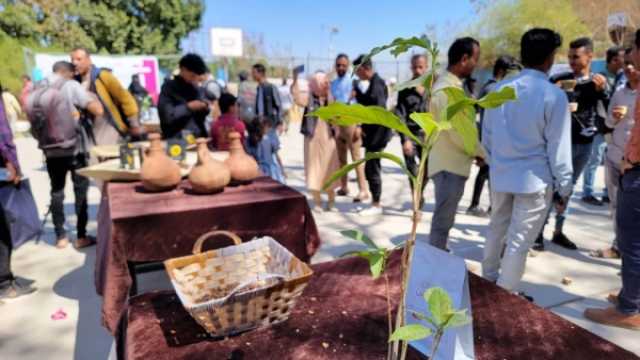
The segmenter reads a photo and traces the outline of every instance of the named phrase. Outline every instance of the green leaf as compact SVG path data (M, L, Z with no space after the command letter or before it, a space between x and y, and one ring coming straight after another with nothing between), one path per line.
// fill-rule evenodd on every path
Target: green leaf
M499 107L506 102L518 99L514 88L507 86L498 91L489 93L475 103L480 106L486 109L491 108Z
M412 88L420 86L427 88L429 88L434 74L432 71L429 71L417 78L406 81L398 84L394 86L394 91L398 92L408 88Z
M393 113L379 106L365 106L358 104L353 104L349 105L337 102L322 107L308 114L307 116L315 116L328 122L335 125L345 126L365 124L370 124L383 126L397 131L409 137L416 142L420 142L418 138L412 133L404 122L397 116Z
M419 324L409 324L401 327L395 330L389 339L389 342L397 341L400 340L409 342L411 341L420 340L429 337L432 333L431 329Z
M457 115L450 119L452 128L462 137L465 153L470 156L475 156L477 151L479 134L475 121L476 112L474 106L467 106L457 113Z
M366 153L364 158L355 162L346 165L334 173L325 183L323 187L323 191L329 189L334 182L340 179L358 166L364 163L369 160L376 159L385 159L390 160L398 164L405 173L411 180L414 184L416 181L415 177L411 174L402 160L398 157L392 154L384 152L374 152L372 153Z
M435 121L432 113L413 113L409 115L413 121L421 127L425 134L425 138L428 138L434 132L451 129L451 123L445 120L440 122Z
M373 48L365 57L365 59L369 59L382 52L391 49L390 53L396 57L414 47L420 47L430 51L431 52L432 48L432 44L430 40L425 36L420 37L413 37L407 38L401 38L399 37L395 39L389 44Z
M450 328L463 326L468 324L471 322L471 318L466 314L466 308L465 310L461 310L453 312L449 314L449 318L445 325L444 324L444 328Z
M443 289L439 287L435 287L427 290L423 295L425 300L429 306L429 310L431 313L438 326L444 326L449 316L452 311L452 301L450 297L447 292Z
M359 230L345 230L340 232L340 234L348 238L362 242L367 246L370 248L376 249L380 249L370 238L361 231Z
M384 270L385 265L388 254L385 249L374 249L376 250L356 251L352 251L342 254L341 257L354 256L362 257L368 261L370 269L371 274L374 279L378 278Z

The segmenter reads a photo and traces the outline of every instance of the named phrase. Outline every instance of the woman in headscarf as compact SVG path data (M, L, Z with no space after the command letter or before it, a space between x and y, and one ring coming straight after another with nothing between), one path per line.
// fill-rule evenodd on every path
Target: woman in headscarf
M324 121L306 115L330 103L330 88L327 75L323 72L317 72L309 78L309 93L307 97L301 95L297 82L297 74L294 72L294 80L291 89L296 104L305 108L301 131L304 136L304 162L306 183L314 202L314 209L320 208L322 202L321 193L324 184L340 167L336 145L334 128ZM325 207L325 211L331 211L335 203L335 189L338 185L336 181L327 191L328 201Z

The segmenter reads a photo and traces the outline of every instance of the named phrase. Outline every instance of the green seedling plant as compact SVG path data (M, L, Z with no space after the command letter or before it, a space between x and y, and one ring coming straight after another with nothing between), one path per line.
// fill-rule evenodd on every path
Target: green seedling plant
M405 326L405 304L409 273L411 266L418 225L421 218L420 200L422 196L422 189L428 156L439 135L445 131L451 131L460 136L464 145L464 151L471 156L475 155L478 144L478 132L475 121L476 113L476 106L487 109L499 106L505 102L515 99L515 91L508 87L477 100L466 96L463 90L451 87L439 90L445 93L448 100L448 107L437 116L438 122L431 112L418 112L410 114L410 118L423 130L424 136L419 136L411 132L404 121L393 113L379 106L364 106L357 104L348 105L336 102L318 109L308 115L317 117L333 125L346 126L368 124L381 125L403 134L421 146L422 150L417 176L413 176L398 156L385 152L374 152L366 153L363 159L346 165L333 174L324 185L324 190L329 189L332 184L366 161L374 159L384 159L395 163L406 173L413 185L412 202L412 223L410 235L404 246L401 263L402 269L401 294L395 324L396 330ZM426 90L426 95L431 99L439 65L437 61L439 53L437 45L425 36L420 37L397 38L389 44L372 49L366 58L370 58L387 50L396 57L414 47L423 48L431 62L430 70L422 76L396 86L396 90L422 85ZM389 359L406 359L407 342L399 339L392 342ZM380 269L380 273L384 271L385 258L379 249L368 255Z
M390 337L389 342L401 340L405 342L415 341L425 339L433 335L434 337L432 345L430 359L434 359L443 336L446 330L456 327L464 326L470 323L471 319L466 313L466 309L456 311L453 307L451 298L445 290L439 287L433 287L424 292L423 297L428 306L429 312L432 316L416 311L411 311L413 316L427 325L419 324L413 324L405 325L396 329Z

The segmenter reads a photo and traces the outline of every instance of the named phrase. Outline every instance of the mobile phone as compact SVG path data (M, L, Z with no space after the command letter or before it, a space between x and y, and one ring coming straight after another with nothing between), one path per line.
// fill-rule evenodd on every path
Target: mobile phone
M303 64L301 65L299 65L294 68L293 71L294 74L298 74L303 73L305 69L305 65Z

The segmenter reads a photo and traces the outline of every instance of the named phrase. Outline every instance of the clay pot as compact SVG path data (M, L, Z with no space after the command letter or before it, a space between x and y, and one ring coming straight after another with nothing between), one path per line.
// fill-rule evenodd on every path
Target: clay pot
M147 191L158 192L172 190L181 182L181 174L179 165L166 155L161 140L161 135L154 133L148 136L150 143L150 147L141 167L141 178L143 186Z
M225 164L212 158L207 145L207 139L200 137L197 141L197 148L198 162L191 171L189 176L189 180L192 186L192 190L196 193L201 194L209 194L221 191L228 185L231 179L231 173Z
M241 182L249 182L257 177L261 175L257 162L250 156L245 153L240 134L236 132L231 132L229 135L229 140L230 144L229 149L230 154L229 158L225 160L225 163L228 167L231 173L231 177L234 181Z

